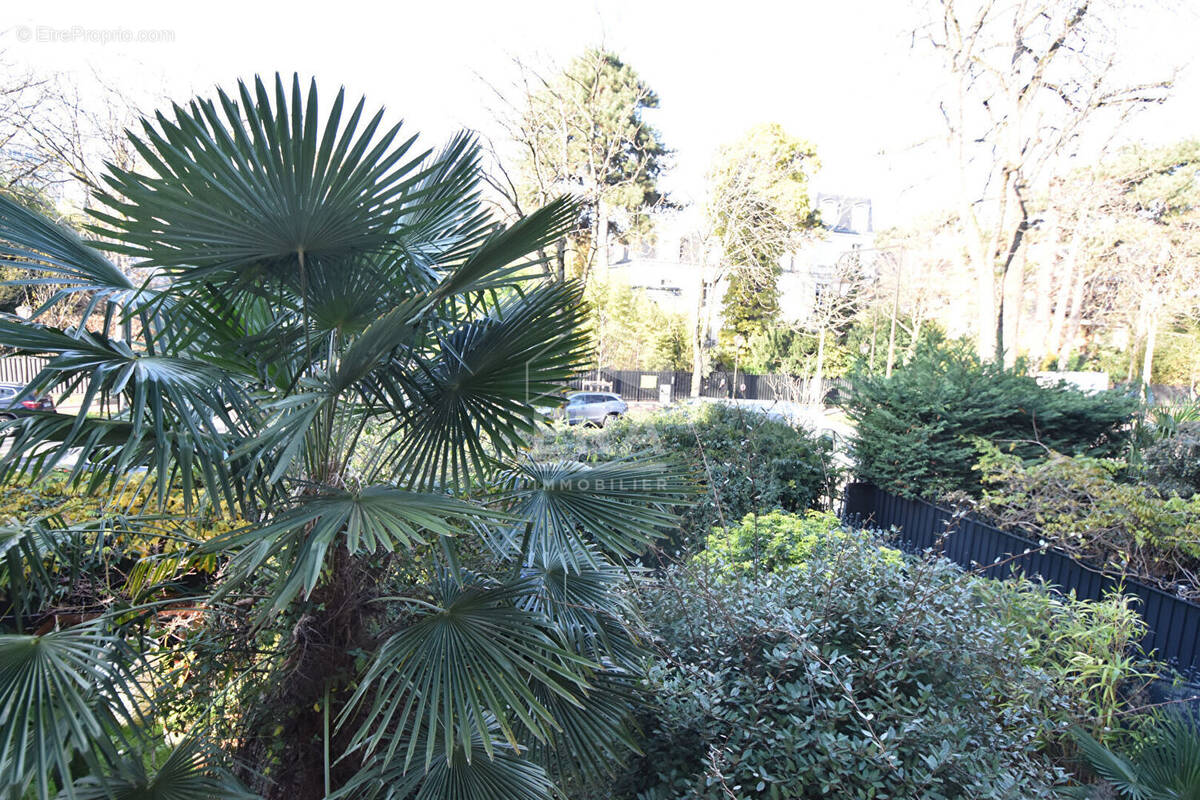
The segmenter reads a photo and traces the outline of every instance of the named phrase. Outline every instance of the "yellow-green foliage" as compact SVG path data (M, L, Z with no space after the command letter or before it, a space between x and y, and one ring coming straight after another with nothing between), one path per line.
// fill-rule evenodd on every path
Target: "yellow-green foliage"
M1045 585L1024 579L1004 581L978 581L977 590L989 608L1018 637L1018 650L1024 653L1026 663L1048 679L1052 692L1036 686L1029 696L1013 696L1012 703L1039 703L1048 723L1042 734L1044 739L1059 739L1071 725L1081 725L1102 742L1119 735L1120 718L1138 699L1139 689L1156 676L1156 665L1142 655L1138 643L1146 632L1146 624L1134 607L1135 598L1114 592L1101 601L1084 601L1050 591ZM1065 705L1055 698L1066 698Z
M149 500L155 517L187 530L198 538L206 538L239 525L238 521L210 509L185 508L182 491L169 491L165 504L161 508L153 504L153 487L149 485L131 484L119 487L115 492L88 493L83 486L73 486L62 476L53 476L32 484L26 481L0 486L0 523L22 523L34 518L58 516L67 524L82 524L119 516L144 508Z
M695 556L699 562L728 577L746 576L798 567L806 562L821 545L845 538L846 532L837 517L829 512L810 510L801 515L776 510L765 514L748 513L736 526L714 528L707 538L704 551ZM886 559L897 560L901 557L898 551L880 548L881 556Z
M83 487L69 484L65 477L53 476L31 484L24 481L0 487L0 525L22 525L37 519L55 518L66 526L90 526L105 521L104 553L137 559L129 580L141 586L147 581L166 580L168 575L185 567L210 572L216 568L215 555L190 556L190 543L212 537L244 525L241 519L208 509L186 508L181 491L170 491L162 508L153 503L153 487L139 482L120 486L111 493L88 493ZM149 500L154 513L133 523L125 516L145 507Z
M1163 498L1151 487L1117 480L1125 463L1115 460L1053 454L1044 462L1032 465L986 444L978 466L985 488L980 509L1003 527L1023 529L1083 559L1120 573L1171 583L1182 580L1200 564L1200 495L1187 500L1176 496Z

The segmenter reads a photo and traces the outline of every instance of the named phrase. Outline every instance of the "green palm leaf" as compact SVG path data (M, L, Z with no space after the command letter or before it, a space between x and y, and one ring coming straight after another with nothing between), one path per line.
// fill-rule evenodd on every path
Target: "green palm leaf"
M1125 759L1110 751L1084 731L1076 730L1073 734L1081 752L1097 775L1112 784L1122 796L1134 800L1148 800L1152 797L1142 784L1141 779L1133 765Z
M590 675L588 689L581 694L578 702L565 702L562 697L541 687L534 687L538 698L550 711L558 725L547 741L530 741L530 754L541 762L553 766L555 775L582 775L590 779L599 780L613 773L615 767L631 754L640 752L632 727L632 712L641 698L637 680L634 675L621 669L605 669Z
M1083 757L1095 773L1114 788L1120 796L1129 800L1200 800L1200 720L1194 712L1177 710L1158 714L1142 733L1142 741L1130 757L1124 757L1108 749L1082 730L1076 728L1072 733Z
M516 754L504 740L485 739L473 733L468 748L457 747L449 756L438 751L425 769L405 765L400 758L388 758L383 754L373 757L358 775L333 797L372 800L480 800L549 800L557 794L543 767Z
M223 765L225 755L207 741L189 737L173 748L156 768L148 769L140 755L123 760L114 771L101 777L90 776L76 781L70 792L61 792L60 798L72 797L78 800L214 800L252 800L258 796L247 791Z
M630 672L640 669L647 654L630 631L626 620L634 617L634 610L624 589L632 574L630 569L609 562L593 548L584 548L580 545L577 549L586 551L567 554L553 553L543 556L535 554L531 563L522 570L524 576L536 579L533 590L523 602L526 607L546 615L552 622L558 634L573 650L597 661L613 659Z
M1160 714L1151 734L1137 753L1137 763L1145 784L1169 792L1171 797L1177 800L1200 800L1200 715L1193 711L1174 711Z
M122 726L134 726L140 721L136 704L146 699L130 668L132 656L116 638L106 633L101 620L38 636L0 635L0 762L9 784L22 785L31 778L39 798L47 799L54 779L62 785L71 781L70 761L77 754L89 757L94 748L107 748Z
M510 715L533 737L544 740L556 721L530 688L531 683L546 686L569 702L587 685L577 671L591 666L590 662L564 649L545 632L546 619L515 604L531 588L528 580L492 587L471 582L461 586L447 576L435 587L434 603L406 628L389 638L376 654L343 718L350 718L351 712L370 697L371 705L354 741L369 753L386 745L387 759L397 757L396 750L403 747L405 769L411 762L420 742L424 742L424 761L427 769L437 752L450 759L458 747L469 752L472 735L479 735L490 758L494 753L489 732L494 720L512 747L518 746Z
M145 265L163 267L195 280L223 271L250 270L249 277L267 272L300 286L304 268L385 247L393 240L395 226L422 201L409 190L420 178L424 154L407 157L415 138L395 145L400 128L398 124L379 134L383 110L362 124L365 101L360 100L343 123L344 91L339 92L323 122L319 115L315 82L303 95L298 75L293 77L290 94L277 74L273 95L259 77L252 88L241 82L236 100L219 91L217 102L197 100L187 109L175 105L173 121L160 113L154 122L143 121L144 138L131 137L140 154L157 175L151 177L114 168L108 182L115 193L100 198L113 212L95 215L107 226L101 230L118 241L111 249L145 259Z
M475 524L503 519L496 512L444 495L411 492L380 484L355 491L333 491L299 497L293 507L276 515L268 524L243 529L212 539L200 548L201 553L236 552L232 565L233 582L247 579L270 561L280 576L273 589L271 612L280 610L300 593L307 597L318 582L329 549L342 543L351 555L404 551L426 542L427 535L452 537Z
M514 516L528 521L529 531L526 553L545 564L555 558L572 567L584 562L594 566L596 560L590 555L592 544L618 556L636 555L660 535L660 529L673 527L677 521L670 507L689 501L695 490L689 469L681 465L648 460L630 460L588 465L577 462L522 462L509 467L505 497Z
M6 196L0 196L0 265L30 270L43 276L14 281L17 285L56 284L66 293L95 292L125 300L137 288L132 280L96 249L82 240L77 234L30 211Z
M561 285L545 285L500 304L487 318L462 325L441 341L435 360L423 366L417 378L403 433L394 453L394 467L419 485L458 483L485 471L494 454L511 457L533 431L540 415L531 404L534 399L559 393L561 386L580 366L586 340L579 328L578 288Z
M57 578L53 569L48 567L51 561L66 559L64 544L77 537L77 532L64 528L60 519L31 519L19 525L0 526L0 587L5 590L10 612L16 616L19 631L22 618L37 611L37 604L51 596L57 587Z

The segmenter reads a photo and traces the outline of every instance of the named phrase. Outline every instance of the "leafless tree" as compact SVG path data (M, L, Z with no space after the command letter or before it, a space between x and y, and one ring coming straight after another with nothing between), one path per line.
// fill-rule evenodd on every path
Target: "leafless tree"
M40 123L41 112L51 92L51 80L30 70L18 67L5 51L0 51L0 181L6 189L28 200L41 197L49 186L58 180L57 165L52 155L39 148L32 134Z
M92 202L91 191L101 186L101 175L108 163L125 170L137 165L138 155L126 132L136 128L141 115L136 106L129 98L96 71L82 77L57 75L47 83L46 106L31 134L39 150L57 163L68 178L76 182L80 190L79 205L85 210Z
M760 196L758 183L751 165L727 165L719 181L711 181L703 206L702 221L688 243L687 249L695 268L696 304L692 333L693 366L692 397L699 397L701 380L708 372L709 335L720 288L737 271L751 283L762 283L774 278L775 263L763 259L763 254L785 254L801 243L805 227L802 220L786 218Z
M815 274L815 296L812 310L803 321L803 326L817 336L818 348L810 389L810 404L817 405L822 403L824 395L824 367L827 339L841 334L851 323L867 298L867 290L876 282L880 255L874 251L851 250L842 254L832 266Z
M1172 79L1130 84L1117 78L1121 0L924 0L925 24L917 30L913 41L926 43L941 55L949 87L940 104L949 148L958 168L957 208L977 294L976 343L981 357L991 359L1012 347L1019 305L1013 295L1023 284L1019 273L1026 237L1033 225L1031 198L1061 168L1067 158L1111 135L1135 107L1164 101Z

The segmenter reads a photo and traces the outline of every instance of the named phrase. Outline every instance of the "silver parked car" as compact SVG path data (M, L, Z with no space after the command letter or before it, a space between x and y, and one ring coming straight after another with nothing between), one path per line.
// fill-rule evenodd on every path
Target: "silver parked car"
M627 412L628 406L618 395L611 393L589 392L577 392L567 395L568 402L565 408L565 418L568 424L589 424L603 427L606 422Z

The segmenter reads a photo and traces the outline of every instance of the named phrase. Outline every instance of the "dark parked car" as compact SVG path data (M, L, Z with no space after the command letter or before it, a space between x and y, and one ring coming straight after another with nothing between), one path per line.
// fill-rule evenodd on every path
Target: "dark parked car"
M618 395L610 393L588 392L578 392L568 395L568 402L565 408L565 417L568 424L590 424L603 427L606 422L627 412L628 406Z
M21 397L24 386L16 384L0 384L0 419L12 419L19 415L34 411L54 411L55 407L50 397L46 396L39 398L27 398L17 401Z

